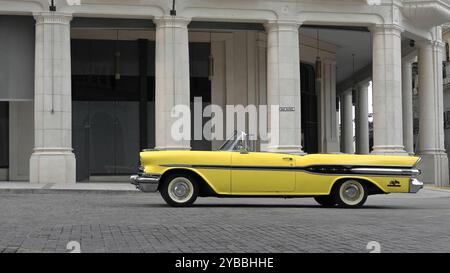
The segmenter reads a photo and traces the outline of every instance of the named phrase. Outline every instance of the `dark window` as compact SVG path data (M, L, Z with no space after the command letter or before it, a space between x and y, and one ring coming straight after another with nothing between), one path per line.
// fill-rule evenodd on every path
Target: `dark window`
M142 84L140 80L139 45L138 41L85 40L80 40L72 39L72 80L73 88L72 95L74 101L141 101L140 85ZM154 101L154 60L154 42L148 42L147 70L148 90L148 99Z
M302 136L304 152L310 154L318 153L318 100L315 88L315 72L313 66L305 64L301 64L301 97L302 113L301 117L302 121L302 131L303 137Z
M8 168L9 164L9 102L0 102L0 168Z
M209 79L209 72L210 43L189 43L190 72L190 90L191 110L192 110L194 99L196 97L202 97L202 109L211 104L211 82ZM202 134L202 140L194 140L194 129L191 132L192 139L191 144L191 150L212 150L211 141L206 140ZM204 118L202 120L202 128L210 118ZM191 111L192 120L194 123L194 111ZM194 128L194 124L192 124L192 128Z
M446 60L449 61L450 61L450 44L448 43L446 43Z

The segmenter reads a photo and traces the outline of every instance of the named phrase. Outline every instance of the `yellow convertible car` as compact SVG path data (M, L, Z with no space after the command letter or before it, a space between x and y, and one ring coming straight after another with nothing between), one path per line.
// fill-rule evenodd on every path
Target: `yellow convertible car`
M141 163L138 174L130 177L131 183L144 192L160 192L164 200L171 206L191 206L198 197L280 197L284 198L305 197L312 197L320 204L328 207L335 206L353 208L363 206L368 195L394 193L417 193L424 184L415 178L421 173L416 167L420 158L411 156L350 155L342 154L323 154L301 155L249 151L248 141L245 133L236 133L217 151L144 151L140 153Z

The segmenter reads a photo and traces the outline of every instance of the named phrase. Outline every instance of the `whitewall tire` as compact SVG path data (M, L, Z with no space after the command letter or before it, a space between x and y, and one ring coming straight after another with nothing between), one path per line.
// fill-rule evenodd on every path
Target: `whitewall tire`
M195 180L191 175L185 174L175 174L170 175L165 178L162 184L160 189L161 195L168 205L179 207L188 206L193 204L196 199L198 195L198 188L197 184Z
M340 207L355 208L360 207L366 202L368 194L368 190L365 184L359 180L347 179L349 180L340 181L334 188L333 192L333 196L335 201Z

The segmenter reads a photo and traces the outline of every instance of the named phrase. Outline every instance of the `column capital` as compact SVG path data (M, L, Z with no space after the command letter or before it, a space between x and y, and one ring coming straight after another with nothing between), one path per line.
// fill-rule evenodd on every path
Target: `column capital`
M436 48L443 50L445 47L445 42L444 42L440 40L433 40L432 42L431 40L431 45Z
M362 81L357 84L358 88L363 88L367 89L370 85L370 80L365 80L367 81Z
M419 48L428 47L435 47L443 49L445 48L445 42L441 40L436 40L425 39L417 41L417 44Z
M160 17L155 17L154 20L153 20L157 27L171 27L186 28L191 21L191 18L183 17L166 16L162 16Z
M352 95L353 89L351 88L349 88L345 90L340 93L340 96L344 97L345 96Z
M401 34L404 30L404 28L396 24L377 24L369 27L369 30L374 34L380 33L389 34Z
M38 13L33 13L33 16L36 21L36 24L70 24L70 23L72 19L72 14L67 13L55 12L40 12Z
M298 31L302 23L301 21L293 20L269 20L271 21L267 21L264 25L267 31L272 31L276 30L281 31Z
M418 51L416 50L414 50L414 51L405 56L402 57L402 66L410 66L415 62L417 62Z
M327 64L336 65L336 63L337 63L335 59L329 58L323 58L322 60L323 64Z

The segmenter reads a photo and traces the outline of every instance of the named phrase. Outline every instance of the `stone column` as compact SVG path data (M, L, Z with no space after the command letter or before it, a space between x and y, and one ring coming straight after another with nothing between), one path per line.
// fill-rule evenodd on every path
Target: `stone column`
M339 153L339 145L337 124L336 119L337 119L336 112L336 64L334 60L324 59L322 63L322 78L320 92L320 109L319 113L320 119L320 127L321 153Z
M403 145L402 110L401 105L402 105L401 54L401 34L402 30L396 25L377 25L371 29L373 36L373 109L374 119L373 123L374 137L373 154L398 155L406 155Z
M36 26L35 59L35 96L34 121L35 139L34 150L30 160L30 183L75 183L76 175L76 161L72 149L72 133L71 62L70 39L70 27L71 15L53 12L35 14Z
M295 21L271 21L266 24L268 44L267 73L267 103L269 107L269 121L276 116L279 116L277 124L270 124L271 137L269 141L268 150L273 152L296 153L303 154L301 143L301 101L300 76L299 27L299 23ZM280 107L275 109L272 105L277 105Z
M356 154L369 154L369 133L368 110L368 89L370 82L364 82L359 84L357 99L356 106L356 129L357 133L356 144Z
M175 116L173 112L175 105L177 111L181 111L190 109L190 85L189 62L189 51L188 30L187 26L190 20L186 18L167 16L155 18L156 27L155 88L155 149L162 150L190 150L190 113L184 113L188 114L186 128L183 126L182 131L177 131L187 133L188 138L179 135L175 136L172 131L174 123L180 120L182 114Z
M342 111L343 109L342 115L343 119L341 121L343 125L342 128L342 136L341 140L343 141L343 152L349 154L354 154L353 140L354 136L353 133L353 113L352 109L353 105L352 100L352 90L346 90L342 95L342 106L343 104Z
M344 114L344 97L342 93L339 96L339 107L340 123L339 128L340 132L339 136L340 152L344 153L345 151L345 138L344 121L345 123Z
M414 147L413 124L413 90L412 79L412 65L415 59L411 59L403 61L402 66L402 105L403 129L403 141L405 148L406 152L411 155L414 155Z
M422 171L421 179L427 183L433 183L438 186L449 186L449 168L447 155L444 148L443 99L442 59L442 52L444 45L441 41L425 41L420 43L419 56L419 154L422 158L419 166Z
M355 108L354 109L354 124L355 130L354 130L355 154L358 154L358 145L360 137L359 135L359 131L358 129L360 128L359 123L360 120L358 119L359 107L359 87L357 86L355 86L355 90L351 92L353 96L352 100L354 103Z

